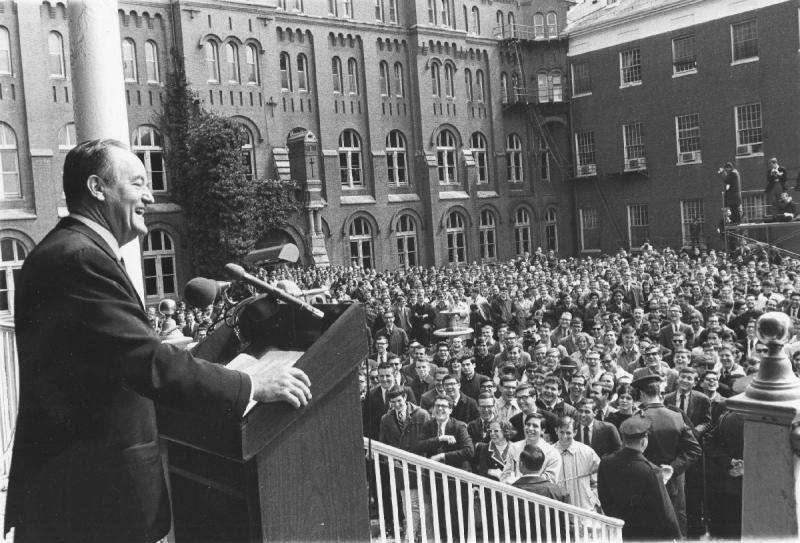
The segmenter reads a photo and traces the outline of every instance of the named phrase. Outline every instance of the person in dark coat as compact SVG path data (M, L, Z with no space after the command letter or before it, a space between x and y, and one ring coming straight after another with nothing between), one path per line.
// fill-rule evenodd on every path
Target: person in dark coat
M709 502L709 530L712 537L737 540L741 537L742 501L744 422L741 415L727 409L723 401L721 405L721 413L716 425L705 436L707 460L707 478Z
M569 503L569 493L562 487L552 482L540 473L544 464L545 454L540 448L527 443L519 455L519 468L522 475L513 482L512 486L529 492L565 503ZM540 533L543 535L549 533L558 540L564 540L569 524L564 513L559 513L555 510L546 508L542 505L530 505L529 515L531 522L535 522L537 516L534 507L539 507ZM526 521L525 508L521 503L517 524L521 540L525 540L528 536L527 532L529 528ZM531 535L535 540L535 527L530 527L533 533ZM561 518L556 522L557 515ZM560 531L556 528L560 526Z
M665 487L662 469L645 458L643 453L648 446L648 433L651 429L651 422L646 418L637 414L625 420L621 425L623 448L601 459L598 472L598 493L604 514L624 520L622 535L624 540L669 540L681 538L681 532L674 509Z
M720 169L718 173L723 176L724 198L724 204L731 212L730 218L731 224L739 224L741 221L741 204L742 200L740 174L733 166L732 162L728 162Z

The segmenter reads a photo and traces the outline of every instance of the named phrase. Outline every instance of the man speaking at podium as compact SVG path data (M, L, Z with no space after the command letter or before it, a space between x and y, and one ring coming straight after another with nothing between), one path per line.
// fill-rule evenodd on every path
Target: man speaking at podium
M63 187L70 216L63 219L27 257L17 284L15 318L20 377L20 403L8 490L5 532L15 526L15 542L155 542L164 536L170 528L170 508L158 443L154 401L216 417L241 418L250 398L262 402L285 401L298 408L311 399L309 378L299 368L275 369L253 377L193 357L187 352L161 342L150 326L141 300L129 278L119 255L121 246L146 233L144 210L154 200L143 163L122 143L113 139L83 142L69 152L64 162Z

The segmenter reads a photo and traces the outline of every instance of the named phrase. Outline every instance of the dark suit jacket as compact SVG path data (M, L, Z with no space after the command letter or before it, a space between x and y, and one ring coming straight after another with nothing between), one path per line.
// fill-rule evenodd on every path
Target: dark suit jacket
M531 538L535 540L536 530L535 526L536 518L535 508L539 507L539 529L543 539L547 536L549 523L549 532L555 539L560 541L566 539L566 530L569 525L565 513L547 508L543 505L532 504L529 505L529 517L531 524ZM569 499L569 492L560 486L550 482L545 476L530 474L521 476L511 486L566 503ZM529 526L526 520L524 501L520 506L519 515L517 519L517 526L520 531L520 540L525 540L528 536L527 531ZM561 517L556 524L556 516ZM556 528L560 525L560 531Z
M102 237L72 217L64 218L27 257L17 281L15 318L20 377L20 402L7 499L6 528L25 525L31 530L42 530L47 541L156 541L167 533L170 525L170 509L160 455L154 401L212 416L240 418L249 400L251 385L246 375L192 357L188 352L162 343L151 327L139 297L122 266Z
M687 404L685 412L692 424L696 436L698 440L707 432L711 425L711 402L707 395L695 390L691 390L687 398ZM677 407L679 401L678 397L679 391L668 394L664 397L664 404Z
M429 458L436 454L445 453L445 464L471 471L471 463L474 453L474 445L468 433L466 423L450 418L445 424L445 435L452 435L457 440L452 444L448 444L439 440L438 433L438 422L432 418L423 424L420 439L416 446L411 451Z
M379 439L381 417L388 411L389 407L388 401L384 402L383 398L382 387L378 386L369 390L366 396L362 402L362 416L364 436L374 439ZM406 386L407 401L417 403L413 390Z
M660 328L658 342L664 347L671 350L673 347L672 339L673 335L676 331L672 323L668 323ZM685 334L686 338L686 344L691 344L694 337L694 331L691 326L691 325L680 322L677 331Z
M408 335L403 329L396 325L395 325L390 333L384 326L376 332L374 337L376 338L382 335L387 337L389 342L388 351L399 354L401 356L405 354L408 348L409 343L410 343Z
M617 428L611 423L594 420L592 424L591 433L591 443L589 444L601 459L608 454L616 451L621 448L621 440ZM575 431L577 440L583 427L576 423Z
M558 425L558 416L546 410L537 408L537 412L541 414L544 418L543 432L547 436L550 443L555 443L557 439L556 429ZM520 412L510 418L509 422L514 429L516 433L510 440L517 441L525 439L524 428L524 422L525 414Z
M479 443L488 443L490 439L488 432L488 422L486 425L487 429L485 432L483 421L479 416L468 423L467 426L468 432L476 448Z
M462 393L461 392L458 403L454 407L451 414L452 418L462 421L466 424L479 416L477 403L474 399Z

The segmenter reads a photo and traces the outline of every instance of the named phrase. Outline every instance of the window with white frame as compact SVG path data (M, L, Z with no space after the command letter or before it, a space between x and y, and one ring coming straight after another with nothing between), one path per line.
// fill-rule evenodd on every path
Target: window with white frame
M501 72L500 77L500 85L501 99L502 103L506 104L511 102L509 91L508 78L507 74L505 72Z
M697 67L695 47L695 35L690 35L672 39L673 66L673 74L678 75L697 72Z
M465 78L465 86L466 96L467 102L473 102L473 87L472 72L468 68L464 70Z
M392 130L388 135L386 141L386 153L388 173L388 181L391 186L401 186L408 185L407 168L407 149L405 139L402 133L398 130Z
M489 182L487 156L488 154L486 140L482 133L476 132L472 134L470 141L471 149L476 169L477 178L476 182L479 184L485 184Z
M435 0L427 0L427 6L428 20L429 24L436 24L437 20L437 12L436 7Z
M240 82L239 60L238 53L238 48L236 44L231 42L225 43L226 63L226 69L228 81L230 83L236 84Z
M432 62L430 67L431 71L431 89L433 97L441 97L441 87L440 68L440 64L437 62Z
M77 143L75 123L74 122L70 122L61 127L58 133L58 145L60 151L68 151L74 147Z
M515 72L512 72L511 79L511 90L510 101L514 103L518 102L524 98L525 90L522 86L519 74Z
M556 209L551 207L547 209L545 216L545 236L546 250L551 251L558 252L558 240L557 217L557 213Z
M255 45L248 44L245 49L247 72L247 84L257 85L259 82L258 53Z
M763 145L761 103L752 103L735 107L736 135L737 146L736 151L736 155L746 155L762 153Z
M63 41L61 34L55 31L51 31L48 35L49 71L51 77L62 78L66 76Z
M508 26L508 32L510 37L515 38L517 37L517 30L514 13L510 12L507 14Z
M464 22L465 26L464 30L468 35L470 32L470 20L469 15L468 8L465 4L463 7L462 5Z
M518 134L510 134L506 140L506 149L507 179L509 183L519 183L523 181L523 174L522 144Z
M505 25L505 20L504 15L502 11L498 10L496 13L496 27L495 34L500 37L503 38L507 37L505 33L506 32Z
M7 28L0 26L0 74L7 75L12 75L12 62L9 32Z
M123 69L124 81L129 82L137 82L136 49L135 45L132 39L127 38L122 41L122 49Z
M555 103L561 103L563 100L563 95L562 72L559 70L552 70L548 75L548 82L549 84L551 101Z
M215 41L208 39L204 45L206 62L207 82L212 83L217 83L220 81L219 68L219 52L218 45Z
M755 19L731 24L731 35L732 61L735 62L758 59L758 38L757 23Z
M300 53L297 57L297 72L298 92L308 92L308 63L305 54Z
M331 63L332 82L333 88L333 93L339 94L343 93L343 76L341 60L339 57L333 57Z
M549 102L550 96L550 90L548 84L548 76L546 72L538 72L536 78L537 76L537 98L540 103L544 103Z
M163 142L160 133L152 126L144 125L136 128L133 134L132 141L132 150L137 155L144 165L153 190L155 192L162 192L167 190L165 171L163 156Z
M473 6L471 10L471 19L472 33L475 34L480 35L481 31L480 24L480 12L478 6Z
M704 239L704 228L705 224L703 204L703 199L690 199L681 201L682 246L691 246Z
M373 257L373 243L372 230L368 220L362 217L356 217L350 225L348 238L350 249L350 256L351 266L366 269L370 269L374 266Z
M403 214L398 219L396 225L396 236L398 264L404 266L409 267L418 265L417 250L418 241L416 224L410 214Z
M678 163L701 162L700 118L699 112L685 115L676 116L676 130L678 159Z
M529 212L526 208L520 207L515 211L514 228L515 244L516 254L520 255L531 252L531 221Z
M389 17L388 18L389 22L394 24L398 23L397 0L387 0Z
M620 86L626 86L640 84L642 80L640 48L633 48L620 52Z
M375 17L376 21L384 22L384 11L383 0L374 0L375 12Z
M763 191L748 191L742 193L742 215L747 218L747 222L762 222L772 215L771 205Z
M21 198L21 185L20 180L17 139L13 130L7 123L0 122L0 187L2 198L7 199Z
M549 181L551 174L551 166L550 162L551 158L549 147L545 138L538 138L539 146L540 168L540 177L542 181Z
M338 149L341 185L346 188L350 188L363 186L361 146L360 138L356 132L350 128L342 132L339 138L339 147Z
M444 67L444 72L445 94L446 98L452 99L455 97L454 82L454 69L452 65L448 63Z
M440 20L442 26L451 26L453 19L452 8L453 0L439 0L441 9L441 22Z
M246 125L242 124L241 126L244 131L246 139L241 149L242 160L245 168L247 178L252 180L255 176L255 166L254 143L253 133Z
M404 73L403 66L401 62L396 62L394 65L394 89L396 97L404 97Z
M578 171L578 176L592 175L596 174L595 140L593 131L590 130L576 133L575 137L576 143L576 151Z
M281 88L282 91L292 91L291 65L291 60L288 52L282 52L279 57L279 64Z
M549 12L546 14L547 36L549 38L558 38L558 31L557 14L554 12Z
M641 169L644 165L645 157L645 150L643 134L643 123L637 123L623 124L623 139L625 170Z
M349 94L354 95L359 95L358 69L358 65L355 58L350 58L348 61L348 90Z
M294 0L293 9L295 11L299 12L303 12L304 10L304 0Z
M533 20L534 24L534 39L543 39L545 36L545 19L543 14L538 12L534 14Z
M630 249L639 248L649 240L649 225L648 204L632 204L628 205L628 235L629 245Z
M476 102L483 103L485 100L485 84L484 75L483 71L479 69L480 70L476 70L476 75L475 98Z
M163 230L157 229L149 232L142 242L142 270L144 278L145 297L161 298L177 295L176 263L176 255L172 238Z
M13 238L5 237L0 240L0 314L13 314L14 308L15 287L18 281L22 266L27 255L27 251L24 245L19 241Z
M465 228L465 223L463 215L456 211L448 213L446 224L446 232L448 256L448 263L455 264L467 263L467 252Z
M160 83L160 70L158 54L158 47L155 41L149 40L145 42L145 57L147 82L156 84Z
M589 62L578 62L571 65L572 74L573 96L587 95L592 93L592 89L589 66Z
M328 0L328 11L329 15L336 16L338 16L338 0Z
M594 207L581 207L579 210L579 215L581 239L581 251L599 251L601 248L601 233L598 210Z
M436 141L436 151L438 179L440 184L457 184L456 151L456 139L451 131L444 129L439 132Z
M380 94L385 97L391 95L390 84L389 67L387 62L381 61L379 65L379 72Z
M343 0L343 14L344 18L353 19L353 0Z
M496 249L496 223L494 213L489 210L484 210L480 212L479 229L479 243L482 260L495 260L497 256Z

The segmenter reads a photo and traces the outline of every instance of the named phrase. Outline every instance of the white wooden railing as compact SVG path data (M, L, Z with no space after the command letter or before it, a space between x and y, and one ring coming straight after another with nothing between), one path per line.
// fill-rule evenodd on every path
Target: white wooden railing
M0 474L0 480L7 478L10 465L11 453L18 406L18 368L15 335L13 322L7 321L0 321L0 445L2 449L2 462Z
M368 460L376 475L371 482L376 485L376 490L381 542L385 542L387 530L396 535L403 534L402 540L459 542L488 541L567 542L594 542L621 543L623 521L554 500L456 468L365 438L364 445ZM390 504L392 524L387 527L383 495ZM419 512L412 511L412 502L417 499ZM401 511L405 515L404 523L399 522ZM388 474L388 488L384 488L387 477Z

